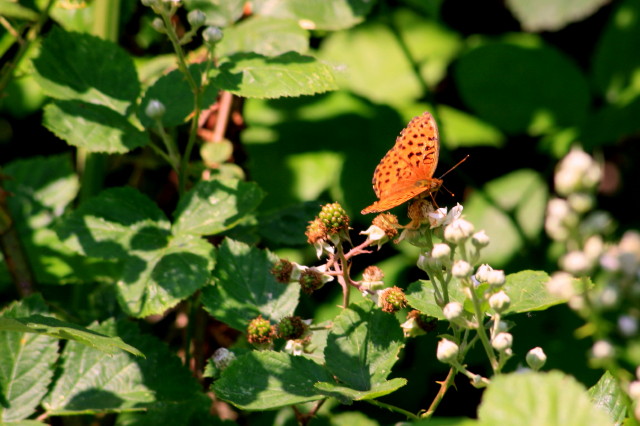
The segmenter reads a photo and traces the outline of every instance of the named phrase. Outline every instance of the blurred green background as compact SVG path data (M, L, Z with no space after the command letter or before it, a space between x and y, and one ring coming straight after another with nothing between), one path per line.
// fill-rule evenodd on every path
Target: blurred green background
M242 109L244 128L236 137L235 159L250 180L256 181L267 193L255 229L239 228L229 234L235 238L253 241L287 258L309 265L317 262L314 251L306 245L304 230L324 202L339 201L351 215L354 242L361 241L358 232L367 228L373 216L361 216L359 210L376 200L370 183L374 168L409 120L427 109L435 115L442 136L438 176L466 155L471 157L444 179L447 190L437 196L439 206L464 205L464 216L492 237L484 260L509 274L524 269L556 270L558 248L544 235L544 209L551 192L554 164L576 143L603 160L606 173L599 192L599 207L609 211L617 222L617 232L640 227L637 196L632 191L640 182L640 168L634 164L640 157L640 1L566 0L417 0L368 2L352 0L352 14L325 22L318 29L300 30L301 48L332 66L341 90L316 96L272 100L246 99ZM0 102L0 130L1 164L35 155L46 155L73 151L41 126L42 106L46 99L31 77L29 60L24 62ZM549 356L549 367L565 370L591 386L600 373L585 367L586 340L567 345L579 323L563 306L545 312L514 318L515 352L521 360L528 349L541 344ZM430 400L437 390L433 380L442 380L444 369L435 362L435 338L425 337L409 342L396 374L425 379L386 398L410 410ZM142 79L170 48L163 36L150 29L151 12L133 0L122 0L119 13L120 45L137 58ZM354 275L370 264L378 264L385 271L387 283L404 287L425 275L414 266L420 251L406 243L385 245L379 252L355 260ZM224 3L194 0L186 2L187 10L202 6L231 41L245 2L237 0ZM341 291L335 285L302 300L300 313L324 321L336 314ZM61 25L68 30L91 32L97 20L89 0L84 7L54 9L55 22L44 26ZM140 153L135 151L125 157L109 157L104 186L130 183ZM167 170L154 164L135 177L140 188L161 203L166 202ZM462 379L440 408L439 415L474 415L473 404L459 402L479 397ZM257 15L270 3L265 0L251 3ZM392 210L406 223L406 205ZM0 53L6 53L7 37L0 38ZM276 17L292 19L292 9ZM277 49L277 38L265 47ZM516 369L517 355L509 366Z

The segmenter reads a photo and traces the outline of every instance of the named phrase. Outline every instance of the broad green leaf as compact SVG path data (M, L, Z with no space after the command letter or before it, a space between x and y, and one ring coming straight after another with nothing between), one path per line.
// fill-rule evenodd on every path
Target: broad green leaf
M347 32L335 32L328 36L323 42L320 55L323 60L333 65L341 71L334 73L340 87L351 91L376 103L404 104L420 99L423 95L424 90L407 55L397 37L388 26L377 22L369 22Z
M165 127L172 127L185 123L194 110L194 98L193 91L182 72L176 69L159 78L147 89L141 102L141 106L138 117L143 125L147 128L156 128L156 122L147 116L145 110L151 100L158 100L164 105L166 110L161 120ZM209 84L200 95L200 105L202 109L206 109L216 101L218 90L215 85ZM202 75L207 68L207 63L203 63L189 65L189 71L196 84L201 88Z
M140 351L124 342L118 337L113 337L94 332L75 324L59 320L53 317L49 317L38 314L34 314L26 317L13 317L0 316L0 331L10 331L22 333L33 333L45 335L58 339L72 340L109 354L114 354L124 350L138 356L144 356Z
M436 304L435 299L435 291L430 281L426 280L419 280L409 285L406 291L406 296L410 306L425 314L442 320L446 320L441 307ZM448 287L449 302L456 301L464 305L466 298L462 290L461 284L454 278L450 283Z
M318 382L333 382L332 376L323 367L304 357L298 357L279 352L267 351L253 351L235 360L223 373L222 377L213 383L212 388L217 396L239 408L247 410L267 410L326 398L313 385Z
M214 255L213 248L210 243L198 237L182 234L170 238L166 246L139 252L126 258L124 262L123 275L117 284L120 303L127 313L139 318L162 313L193 294L210 280L210 272L214 265Z
M31 21L35 21L39 18L39 14L32 9L21 5L12 1L8 0L0 0L0 15L7 18L16 19L22 19Z
M256 209L264 196L264 192L255 183L238 180L215 180L211 181L199 181L194 188L182 197L176 209L173 230L174 234L186 233L196 235L211 235L220 233L237 225Z
M265 250L261 250L227 238L218 249L217 265L214 271L215 285L205 287L202 291L202 301L205 308L212 316L238 330L245 330L250 320L260 315L275 322L288 315L292 315L298 303L299 291L299 285L278 283L270 272L274 264L278 260L277 256Z
M226 90L240 96L250 98L275 98L317 94L337 89L331 69L326 65L312 57L302 55L296 52L288 52L278 56L269 57L252 53L244 53L234 54L221 63L219 69L212 71L213 82L222 90Z
M135 67L127 53L115 44L87 34L71 33L54 28L43 41L39 57L33 61L36 77L45 92L53 98L80 101L100 105L124 114L139 95L140 89Z
M206 25L222 27L226 27L232 24L242 17L243 11L246 1L244 0L184 0L185 7L190 11L193 10L200 10L206 14ZM227 29L224 32L224 37L227 38Z
M55 101L44 107L43 125L60 138L64 140L70 145L82 148L89 152L106 153L125 153L139 147L145 146L149 141L148 135L138 129L120 114L104 106L84 103L79 101L73 100L69 101Z
M441 143L451 150L462 147L489 146L499 148L503 146L505 142L505 136L495 127L475 117L457 109L456 109L443 104L438 106L438 118L442 121L439 123L440 133L442 138Z
M349 28L361 22L371 9L374 3L366 0L253 0L253 5L255 14L296 20L303 28L322 30L337 30Z
M7 198L7 204L17 232L35 278L39 284L57 284L94 282L107 280L112 281L116 269L113 262L80 256L61 242L52 227L56 223L77 194L79 187L78 179L72 168L70 155L53 155L46 157L34 157L27 159L14 161L3 168L3 173L11 178L3 182L3 187L13 195Z
M389 394L406 385L407 380L402 378L396 378L394 379L374 384L370 390L364 391L359 391L343 386L336 385L335 383L320 382L315 384L315 388L328 396L335 397L343 403L348 404L355 400L362 400L375 399Z
M125 187L119 187L106 190L84 203L63 222L57 230L60 237L68 245L81 253L91 256L106 258L117 258L124 259L131 256L131 252L148 252L166 247L169 236L170 224L161 210L148 198L134 189Z
M634 98L629 102L619 102L615 104L609 104L605 105L593 113L581 129L579 135L569 135L574 137L566 144L568 148L561 154L566 154L573 142L580 140L586 152L596 150L604 146L610 146L614 145L625 138L638 133L640 130L640 124L636 119L640 114L640 96Z
M398 358L398 354L403 345L403 335L397 319L392 315L383 312L369 301L365 301L356 304L352 304L336 318L328 338L325 350L325 357L327 368L346 386L358 391L371 391L379 384L385 382L387 377Z
M482 44L470 50L460 58L455 69L454 76L463 101L483 119L495 125L507 133L527 133L533 135L540 135L552 132L559 128L581 125L585 121L590 101L589 89L586 79L574 63L560 52L535 40L513 42L494 42ZM496 70L500 70L500 78L496 78Z
M82 413L97 413L131 411L146 411L146 414L138 418L137 424L187 424L199 416L206 416L210 402L200 390L200 386L176 356L171 353L165 345L151 336L141 334L135 325L125 321L117 322L110 320L98 325L94 325L89 328L97 333L120 336L124 340L133 342L147 355L145 359L121 352L112 356L72 341L65 347L62 357L62 372L51 391L43 402L44 409L51 415L68 415Z
M325 191L333 189L338 190L344 164L344 156L339 153L327 151L312 152L297 154L291 154L286 160L287 167L293 176L290 190L299 200L308 201L317 200L320 195Z
M623 424L626 417L627 411L626 398L615 378L607 370L597 383L589 389L588 393L594 405L609 414L610 420L616 424Z
M42 399L48 391L54 371L53 366L58 357L58 340L45 335L33 333L22 333L5 330L0 330L0 423L22 420L32 415ZM11 305L0 314L0 321L9 322L13 319L41 314L47 314L47 308L41 296L33 295Z
M311 201L304 203L297 204L264 214L258 217L259 224L258 231L262 237L271 243L270 245L290 247L301 246L307 244L307 239L305 232L310 220L319 212L319 203Z
M304 54L309 50L309 36L308 31L302 28L293 20L254 15L236 25L225 30L223 38L216 47L216 53L221 56L229 56L233 54L242 52L247 53L252 52L267 56L277 56L292 51Z
M601 426L614 424L603 411L591 404L586 388L572 377L557 371L546 373L514 373L495 376L483 395L483 399L478 411L479 423L483 425L508 425L537 426L541 425L552 426Z
M609 1L607 0L581 0L577 1L563 0L539 0L535 1L521 0L507 0L506 5L521 24L524 30L529 31L556 31L561 29L571 23L582 20L592 15L601 7Z
M548 195L547 184L536 170L520 169L489 182L481 189L471 194L465 203L464 214L468 220L474 224L476 230L485 230L490 239L490 244L482 250L482 261L488 263L495 268L501 268L515 255L526 256L527 247L538 238L543 229L544 217Z
M548 273L541 271L526 270L507 275L505 284L502 289L506 292L511 301L509 308L503 314L513 314L534 311L545 310L552 306L566 302L566 301L550 294L544 286L549 279Z
M592 68L592 79L599 92L610 102L618 104L622 101L632 99L640 94L640 79L637 71L640 66L640 58L637 54L637 47L640 42L640 0L624 0L616 2L615 11L609 15L609 20L596 46Z

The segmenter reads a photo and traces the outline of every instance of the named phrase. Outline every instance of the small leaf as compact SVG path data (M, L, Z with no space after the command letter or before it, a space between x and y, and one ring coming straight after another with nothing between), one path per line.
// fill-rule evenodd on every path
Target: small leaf
M470 107L483 119L495 125L507 133L526 133L537 136L553 132L559 128L581 125L585 121L590 101L589 87L586 80L577 66L567 57L553 48L543 44L536 39L530 40L526 39L518 42L494 42L484 44L470 50L459 59L454 75L463 100ZM500 78L494 78L496 69L500 70Z
M228 180L199 181L194 188L182 197L176 209L173 230L175 234L187 233L195 235L214 235L234 227L255 210L264 197L264 193L255 183L229 179Z
M566 301L550 294L546 289L545 285L549 278L548 274L543 271L524 270L519 272L507 275L505 284L503 289L509 297L511 301L509 308L503 314L510 314L544 310L552 306L566 302Z
M202 0L184 0L185 7L190 11L198 9L205 13L206 17L206 25L209 25L221 27L226 27L232 24L242 17L243 11L246 1L244 0L226 0L222 1ZM224 32L224 38L227 38L227 29Z
M297 20L303 28L322 30L337 30L349 28L361 22L371 9L374 2L366 0L254 0L253 5L255 14Z
M623 424L626 417L627 409L626 398L618 383L609 371L605 371L599 381L593 386L588 391L591 400L596 406L609 414L610 420L616 424Z
M403 335L397 319L392 315L383 312L367 300L356 304L352 304L336 318L328 338L325 350L325 358L327 367L337 379L352 389L359 391L372 391L376 385L385 382L387 377L398 358L398 354L403 345Z
M586 389L572 377L556 371L546 373L519 373L505 374L494 377L485 391L478 413L480 424L487 425L500 425L515 424L525 426L553 425L574 426L592 426L612 425L605 412L593 405L590 401Z
M93 414L97 413L135 411L145 411L145 414L138 418L135 424L188 424L199 417L207 417L208 408L210 401L200 390L200 386L176 356L171 353L165 345L151 336L141 334L134 324L125 321L117 322L109 320L99 325L92 325L90 329L100 334L117 335L125 340L134 342L147 355L146 359L134 357L123 352L111 356L71 341L64 349L62 359L62 371L53 388L42 404L49 415L67 415L81 413Z
M341 401L341 403L348 404L355 400L364 400L375 399L389 394L406 385L407 380L402 378L396 378L394 379L374 384L370 390L366 391L359 391L346 387L337 385L333 383L320 382L315 384L315 388L328 396L334 397Z
M218 397L244 410L267 410L322 399L326 397L313 386L318 382L329 382L333 380L331 376L323 367L304 357L298 357L279 352L267 351L254 351L238 358L223 372L222 377L213 384L212 388Z
M309 34L294 21L289 19L283 19L253 15L238 24L225 30L223 39L216 47L216 53L221 56L229 56L236 53L255 53L266 56L277 56L292 51L303 54L309 50Z
M270 271L278 257L268 251L263 251L226 238L218 250L217 266L214 271L215 285L205 287L202 292L202 301L206 310L217 319L238 330L245 330L250 320L260 315L275 322L288 315L292 315L297 305L299 296L299 285L293 284L283 284L276 281Z
M32 415L42 399L48 391L54 371L53 366L58 357L58 343L57 339L44 335L31 333L25 334L6 330L0 330L0 423L22 420ZM0 320L4 323L11 322L17 318L48 313L44 301L40 295L33 295L13 304L1 313Z
M140 92L140 88L135 67L130 56L116 44L88 34L72 33L55 28L45 38L40 49L40 56L33 61L36 77L43 90L53 98L60 99L76 100L103 106L123 114L133 103Z
M89 152L125 153L139 147L145 146L149 141L148 135L138 129L120 114L104 106L88 104L76 101L55 101L45 106L43 121L44 126L60 138L64 140L70 145L85 149Z
M0 317L0 331L9 331L25 333L35 333L49 336L58 339L73 340L92 348L102 351L108 354L113 354L117 353L121 350L125 350L137 356L145 356L135 348L125 343L118 337L113 337L100 334L79 326L75 324L59 320L55 318L35 314L25 317Z
M556 31L561 29L571 23L582 20L592 15L601 7L609 1L607 0L589 0L573 1L539 0L533 2L526 0L507 0L506 5L520 22L524 30L529 31Z
M213 81L220 89L229 91L239 96L250 98L275 98L317 94L337 89L332 72L329 67L310 56L303 56L296 52L289 52L275 57L268 57L252 53L237 54L230 56L226 62L221 63L219 69L212 72Z
M340 179L345 160L344 155L330 151L318 151L289 155L286 159L286 164L287 168L292 174L290 191L300 200L307 201L317 200L323 192L337 189L340 185Z
M489 146L499 148L503 146L505 142L505 137L499 129L481 120L476 117L443 104L438 106L438 113L441 120L439 126L446 138L441 141L447 148L451 150L462 147Z
M146 115L145 109L151 100L158 100L164 105L166 110L161 119L162 123L165 127L177 126L186 122L194 110L194 97L193 90L181 70L174 70L160 77L147 89L141 102L141 107L138 116L144 128L155 128L156 122ZM215 102L218 94L218 89L215 85L209 84L200 95L202 109L206 109ZM189 71L196 84L201 88L202 75L207 68L206 62L189 65Z

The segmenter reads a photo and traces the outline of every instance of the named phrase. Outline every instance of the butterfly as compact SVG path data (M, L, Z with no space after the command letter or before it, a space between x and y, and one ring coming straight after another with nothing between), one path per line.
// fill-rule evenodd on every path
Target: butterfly
M433 177L439 159L439 135L436 123L432 115L427 111L421 115L413 118L397 138L394 145L381 160L374 172L372 183L374 191L379 200L362 210L361 214L383 212L399 205L421 194L437 192L444 181Z

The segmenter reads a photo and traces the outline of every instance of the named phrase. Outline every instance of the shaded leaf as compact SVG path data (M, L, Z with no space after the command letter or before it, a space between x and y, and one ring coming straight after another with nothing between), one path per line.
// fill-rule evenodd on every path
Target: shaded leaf
M304 28L322 30L336 30L349 28L362 21L364 17L371 9L374 3L366 0L254 0L253 5L255 14L297 20Z
M389 394L406 385L407 380L402 378L396 378L394 379L374 384L370 390L364 391L359 391L346 387L337 385L333 383L321 382L315 384L315 388L327 395L338 399L341 403L348 404L355 400L362 400L375 399Z
M174 234L187 233L197 235L211 235L220 233L237 225L255 210L264 197L264 193L255 183L238 180L224 179L226 180L201 181L196 184L194 188L182 197L176 209L173 230Z
M37 80L47 94L54 98L80 101L100 105L124 114L138 96L140 88L135 67L132 60L126 52L114 43L86 34L68 32L55 28L45 37L40 50L40 55L33 62Z
M296 52L289 52L275 57L268 57L252 53L235 54L229 57L227 61L221 63L219 69L212 72L213 81L220 89L229 91L239 96L251 98L271 98L286 97L316 94L337 89L332 72L328 66L309 56L303 56Z
M213 384L212 388L218 397L229 402L239 408L247 410L267 410L321 399L326 397L314 387L315 382L332 382L332 376L321 366L306 358L293 356L284 353L269 351L253 351L237 359L223 372L222 377Z
M606 371L597 383L589 389L588 393L594 405L609 414L610 420L616 424L623 424L626 417L627 411L626 397L621 389L616 379L612 376L610 372Z
M76 101L55 101L45 106L43 122L44 126L57 136L73 146L86 149L88 152L125 153L139 147L145 146L149 141L148 135L135 127L122 115L104 106L88 104Z
M246 2L245 0L226 0L222 1L202 0L184 0L185 7L189 10L200 10L206 14L206 25L222 27L226 27L232 24L242 16L244 6ZM224 35L225 39L227 36L227 32L225 29Z
M525 0L507 0L506 5L520 22L523 28L527 31L554 31L559 30L571 23L579 21L588 17L594 13L601 7L609 1L607 0L591 0L569 1L547 0L540 0L533 2Z
M218 249L217 267L214 271L215 285L205 287L202 292L202 299L203 305L208 312L217 319L238 330L245 330L250 320L260 315L275 323L287 315L292 315L298 303L299 291L299 285L278 283L270 272L278 257L266 250L261 250L227 238Z
M252 52L267 56L277 56L292 51L303 54L309 50L309 36L308 31L302 28L293 20L254 15L229 28L224 31L224 37L216 47L216 53L223 57L242 52L247 53Z

